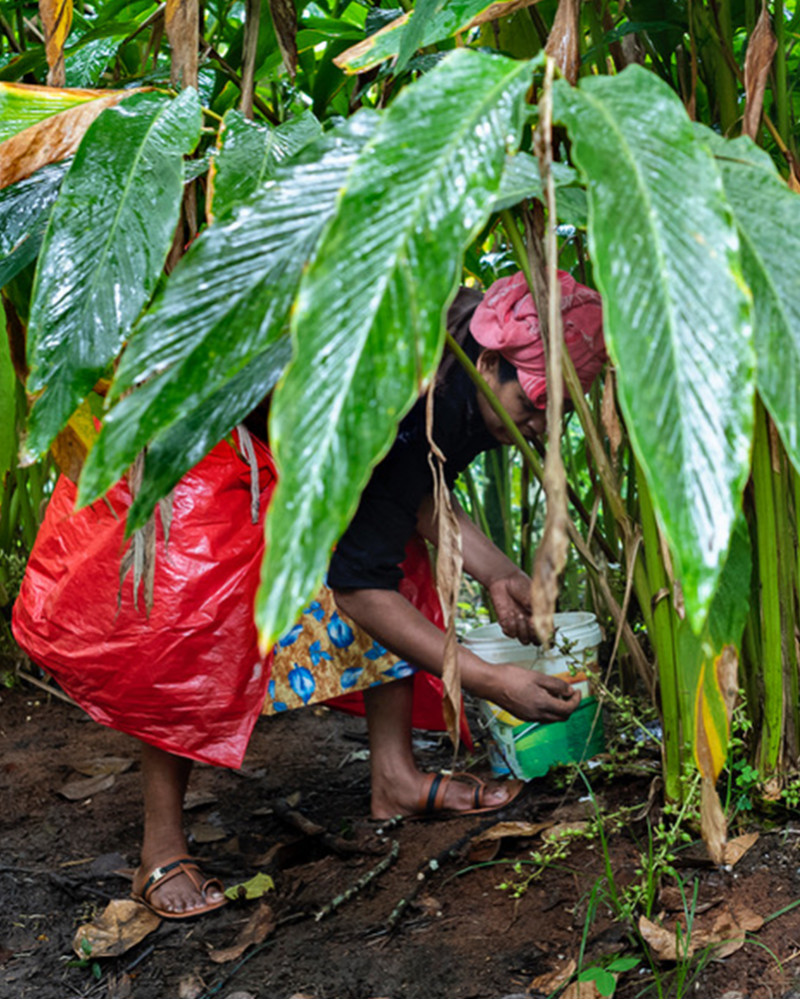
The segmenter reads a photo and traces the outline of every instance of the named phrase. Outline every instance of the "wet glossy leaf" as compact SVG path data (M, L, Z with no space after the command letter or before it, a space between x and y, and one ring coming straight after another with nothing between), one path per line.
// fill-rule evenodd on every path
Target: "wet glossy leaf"
M498 0L489 4L484 0L446 0L440 9L426 21L423 35L417 47L425 47L486 22L506 17L518 10L537 2L539 0ZM334 60L335 64L349 74L360 73L386 60L395 58L398 54L409 15L404 13L384 28L344 52Z
M71 108L49 116L13 135L0 144L0 189L27 177L47 164L63 160L74 153L89 128L103 110L117 104L136 91L105 91L102 96L83 102Z
M401 74L411 57L422 44L422 40L431 20L444 7L446 0L418 0L410 14L410 16L402 30L396 63L394 69L395 76Z
M159 499L167 494L183 475L198 462L255 407L260 403L275 386L292 355L288 334L280 337L216 392L204 399L203 403L156 435L148 448L143 479L136 498L129 509L126 529L128 534L146 522ZM139 392L147 392L146 385Z
M33 456L42 454L107 365L115 357L158 280L175 229L183 187L182 156L193 149L199 138L201 112L195 91L186 91L174 100L156 93L139 94L102 114L86 136L65 179L51 215L35 280L28 335L29 392L43 391L32 409L27 447Z
M507 154L519 141L532 65L459 49L397 97L348 177L335 217L302 284L292 327L299 351L272 404L270 435L282 475L268 515L266 555L257 602L257 621L265 644L290 627L300 606L319 585L333 545L348 523L373 464L390 444L399 419L407 411L434 370L442 347L444 313L458 286L462 251L486 220L498 188Z
M120 401L107 415L101 437L88 458L81 482L80 503L90 502L111 487L148 440L156 439L147 456L144 492L154 503L155 482L174 484L175 471L185 472L273 387L289 357L288 316L302 273L331 214L348 170L375 127L375 115L359 114L340 129L326 134L279 170L275 179L237 207L221 222L208 228L193 244L138 327L121 360L110 396ZM169 426L183 420L183 438ZM146 501L139 499L135 513L138 520ZM138 385L134 392L120 399L124 392Z
M537 158L527 153L519 152L513 156L508 157L500 188L493 204L493 211L497 212L518 204L524 200L542 197L542 187ZM575 225L586 226L585 194L577 185L577 172L569 165L556 162L552 164L552 171L557 190L557 213L559 220ZM575 222L574 205L582 205L579 222Z
M219 138L220 148L212 160L208 198L208 213L211 218L220 219L235 205L247 199L255 190L272 177L276 166L297 152L320 134L321 126L313 114L308 112L275 128L246 118L240 111L232 110L226 114Z
M797 263L800 258L800 197L783 182L769 156L746 138L725 141L708 129L697 126L698 134L711 146L722 174L725 191L739 228L744 274L754 296L754 339L756 350L756 382L761 397L775 424L792 463L800 471L800 302Z
M58 88L18 83L0 83L0 143L19 132L51 116L78 106L102 96L107 96L108 91L85 90L66 88Z
M616 77L586 78L576 90L559 81L555 89L555 115L567 125L573 141L573 157L587 179L590 214L589 235L596 281L603 295L608 348L617 368L620 403L635 452L645 472L660 523L676 557L689 619L699 630L715 588L748 472L753 420L753 367L749 300L741 278L737 235L714 162L704 145L695 139L691 124L676 95L653 74L631 66Z
M28 178L0 190L0 287L6 284L36 257L39 251L51 209L71 161L65 161L43 167Z

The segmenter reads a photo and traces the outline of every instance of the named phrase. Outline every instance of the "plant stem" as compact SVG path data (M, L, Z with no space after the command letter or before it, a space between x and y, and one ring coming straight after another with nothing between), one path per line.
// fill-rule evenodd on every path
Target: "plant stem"
M661 540L648 488L642 471L637 466L637 477L649 588L656 602L653 612L653 631L651 637L656 650L660 692L663 737L665 795L668 801L681 801L681 777L683 766L683 750L681 730L681 707L676 662L674 627L674 614L671 590L661 554Z
M770 778L779 767L782 752L784 715L782 646L778 556L778 540L769 445L768 418L762 402L757 397L755 432L753 455L753 474L758 561L761 601L761 652L760 673L763 692L762 705L762 721L757 757L757 766L762 778Z

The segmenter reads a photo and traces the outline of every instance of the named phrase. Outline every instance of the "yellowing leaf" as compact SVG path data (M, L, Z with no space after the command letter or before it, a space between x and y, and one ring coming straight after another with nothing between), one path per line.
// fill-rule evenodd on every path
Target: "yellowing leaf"
M4 188L28 176L46 164L62 160L75 152L88 128L105 108L113 106L137 90L103 92L103 96L85 102L50 116L19 132L0 144L0 188Z
M59 470L73 482L77 484L87 453L100 433L95 427L89 403L84 400L73 414L67 425L57 436L50 449ZM129 760L128 767L133 762Z
M52 86L63 87L65 80L64 45L70 29L72 21L73 7L72 0L39 0L39 9L41 18L45 31L46 56L49 68L47 83Z

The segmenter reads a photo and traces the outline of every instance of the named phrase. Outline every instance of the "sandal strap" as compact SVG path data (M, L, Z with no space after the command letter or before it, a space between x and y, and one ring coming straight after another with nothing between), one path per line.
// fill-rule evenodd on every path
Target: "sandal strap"
M189 878L196 889L202 892L203 888L198 875L200 869L196 861L189 857L180 857L172 860L151 870L149 875L142 887L140 894L145 900L149 900L150 896L156 889L177 876L184 874Z

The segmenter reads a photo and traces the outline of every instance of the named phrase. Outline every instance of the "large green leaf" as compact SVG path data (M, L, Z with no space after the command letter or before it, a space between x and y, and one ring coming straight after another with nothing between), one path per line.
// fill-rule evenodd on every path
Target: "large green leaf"
M710 144L722 174L725 191L739 228L744 274L754 296L754 339L756 350L756 383L765 405L775 423L792 463L800 471L800 270L800 197L789 189L778 173L770 157L747 137L728 141L698 124L698 135Z
M500 188L493 204L493 211L497 212L515 205L524 200L543 197L540 173L537 159L529 153L520 152L508 157ZM553 163L552 170L557 192L556 200L558 220L584 229L587 224L586 197L584 192L577 184L577 176L575 170L567 164Z
M62 161L42 168L27 178L0 190L0 287L5 285L37 256L41 245L50 211L71 161Z
M235 205L243 201L273 175L276 165L290 157L319 135L321 126L313 114L308 112L275 128L249 120L240 111L231 110L225 116L219 139L221 147L212 160L210 214L213 218L220 219Z
M208 228L194 243L134 333L120 363L109 398L119 400L106 417L102 433L88 457L80 482L79 503L92 502L115 482L146 443L161 434L162 446L147 457L148 477L170 485L194 463L187 456L203 449L192 438L166 433L169 426L202 409L214 434L202 433L207 450L259 401L250 386L261 385L265 395L288 359L288 316L301 276L324 226L331 216L340 187L361 148L373 132L378 116L365 111L304 149L294 160L277 169L275 179L233 210L225 220ZM264 377L240 375L246 386L225 385L259 357ZM137 507L136 519L147 515L144 499ZM148 504L157 490L145 492ZM195 433L191 419L186 435Z
M336 215L303 282L292 324L298 352L273 401L269 434L282 475L268 515L267 547L256 617L264 642L290 628L297 610L320 583L333 544L346 526L373 465L390 445L397 423L433 373L442 347L444 313L458 286L463 250L487 219L504 170L506 155L519 141L525 114L524 94L530 82L531 65L462 49L406 89L391 106L348 177Z
M695 138L692 125L676 95L652 74L633 66L616 77L586 78L576 90L561 82L556 86L554 114L569 127L575 161L588 180L589 234L595 277L603 295L608 349L618 371L619 397L635 452L645 472L659 521L675 554L690 621L699 630L714 591L749 468L749 449L753 423L753 362L750 319L751 304L741 277L737 234L716 167L707 147Z
M200 134L201 112L196 92L188 88L175 100L158 93L137 94L101 114L86 133L53 207L35 280L28 335L29 392L44 391L33 406L26 445L31 457L42 454L104 369L117 354L158 279L175 230L183 188L182 157L196 146Z
M133 532L147 520L159 499L167 494L185 472L198 462L255 407L259 404L274 387L291 357L290 339L287 335L278 338L236 375L192 411L169 426L155 437L147 450L144 475L139 491L128 512L126 532Z
M100 91L48 87L15 83L0 82L0 143L32 125L56 114L92 100L103 95Z

